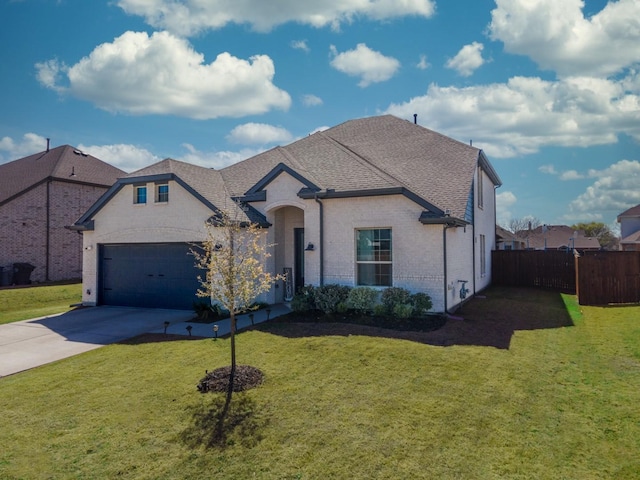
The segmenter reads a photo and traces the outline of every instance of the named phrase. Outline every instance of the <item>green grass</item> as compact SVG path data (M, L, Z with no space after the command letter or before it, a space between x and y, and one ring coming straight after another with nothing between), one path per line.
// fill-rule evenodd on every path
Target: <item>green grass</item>
M40 317L68 311L71 304L80 303L82 296L82 287L80 283L68 284L45 286L35 286L0 290L0 324L9 323L22 320Z
M496 306L514 316L545 316L549 324L574 326L514 331L508 348L455 344L443 347L412 341L362 335L329 335L301 336L297 325L279 323L237 335L238 362L259 367L267 377L260 388L234 395L230 417L237 427L229 430L224 445L207 448L216 413L221 409L223 395L197 393L195 386L205 371L228 364L229 342L225 339L113 345L0 380L0 479L112 479L406 479L640 479L640 307L609 308L577 307L574 297L529 290L494 289L464 307L465 317L494 316Z

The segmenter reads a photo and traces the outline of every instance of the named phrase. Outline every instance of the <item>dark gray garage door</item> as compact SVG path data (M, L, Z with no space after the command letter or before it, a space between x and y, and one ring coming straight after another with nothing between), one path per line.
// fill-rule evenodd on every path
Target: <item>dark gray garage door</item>
M195 295L200 285L196 276L203 271L194 268L194 257L189 255L190 245L181 244L145 244L101 245L100 250L100 261L99 265L100 283L99 287L100 293L99 302L104 305L113 305L158 308L193 309L193 301L202 301Z

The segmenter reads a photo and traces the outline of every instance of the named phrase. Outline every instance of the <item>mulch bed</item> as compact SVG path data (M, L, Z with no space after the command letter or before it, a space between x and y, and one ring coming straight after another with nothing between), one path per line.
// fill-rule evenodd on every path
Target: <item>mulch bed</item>
M201 393L214 392L227 392L229 387L229 382L231 370L231 366L224 366L216 369L206 374L198 383L197 388ZM247 365L237 365L234 377L233 388L233 392L239 392L254 388L262 384L264 379L264 374L258 368Z
M292 312L278 317L274 320L280 323L329 323L333 324L337 323L387 329L403 332L428 332L438 330L446 323L447 319L445 315L430 315L423 317L409 318L403 319L395 317L391 317L360 315L355 313L335 314L325 314L324 312L315 310L304 312Z

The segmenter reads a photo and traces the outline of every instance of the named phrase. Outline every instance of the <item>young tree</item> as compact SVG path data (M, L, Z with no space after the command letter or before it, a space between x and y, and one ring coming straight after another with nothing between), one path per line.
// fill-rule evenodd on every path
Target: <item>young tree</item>
M572 228L576 230L583 230L588 237L596 237L598 240L601 247L605 249L610 249L616 244L616 237L609 227L605 224L601 222L590 222L588 223L579 223L572 225Z
M268 249L272 246L265 243L266 234L258 224L242 221L242 210L239 206L231 211L221 211L206 223L207 237L200 248L192 248L191 252L195 258L196 267L203 269L205 273L204 277L198 276L201 286L197 293L199 297L208 298L212 303L216 303L228 311L230 316L231 368L227 398L230 402L236 370L236 350L235 346L236 316L251 309L251 305L260 294L268 291L274 282L281 279L281 275L273 275L265 270L264 262L270 256Z
M531 216L526 216L522 218L514 218L510 220L508 224L505 228L517 236L523 238L527 237L529 230L535 229L543 223L538 218Z

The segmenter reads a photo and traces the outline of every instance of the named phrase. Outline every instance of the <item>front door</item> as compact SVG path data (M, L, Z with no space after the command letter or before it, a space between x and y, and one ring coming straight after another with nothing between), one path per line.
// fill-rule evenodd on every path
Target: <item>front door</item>
M304 286L304 228L294 228L294 293Z

